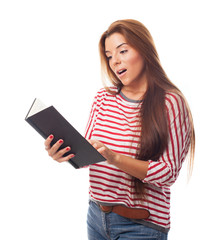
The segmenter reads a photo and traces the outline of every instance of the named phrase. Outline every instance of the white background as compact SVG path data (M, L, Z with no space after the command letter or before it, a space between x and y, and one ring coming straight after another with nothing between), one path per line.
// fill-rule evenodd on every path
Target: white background
M98 43L100 36L112 22L119 19L134 18L144 23L153 36L163 67L172 81L183 91L191 107L194 119L196 131L196 152L194 172L191 181L187 184L187 167L184 165L177 183L172 187L172 206L171 210L172 228L169 234L169 240L180 240L184 239L195 240L207 236L207 222L205 218L208 213L207 204L208 199L207 188L207 108L207 61L208 47L207 24L208 22L206 0L185 1L115 0L96 1L88 0L67 1L61 0L20 0L16 1L2 0L0 4L0 79L1 83L0 106L1 121L0 128L1 139L0 166L0 240L17 239L27 240L40 239L61 240L72 239L83 240L87 239L86 228L86 218L88 203L88 169L76 170L67 163L59 164L50 159L44 149L43 139L23 120L34 98L39 97L48 105L52 104L83 134L93 98L97 91L102 86L100 74L100 67L98 51Z

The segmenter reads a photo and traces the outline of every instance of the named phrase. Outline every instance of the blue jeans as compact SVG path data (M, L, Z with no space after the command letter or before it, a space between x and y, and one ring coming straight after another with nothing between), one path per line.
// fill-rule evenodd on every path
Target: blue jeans
M97 204L91 201L90 201L87 219L88 233L88 240L128 240L132 239L137 240L167 240L167 234L154 229L149 227L144 226L144 225L132 222L130 219L122 217L112 212L107 214L102 212Z

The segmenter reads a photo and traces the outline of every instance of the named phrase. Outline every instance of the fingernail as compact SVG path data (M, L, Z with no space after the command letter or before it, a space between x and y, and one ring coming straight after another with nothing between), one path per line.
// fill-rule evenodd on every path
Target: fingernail
M59 140L59 144L62 144L63 142L63 140Z
M53 139L53 135L50 135L49 138L52 139Z
M67 146L66 151L69 151L70 149L70 147L68 147Z

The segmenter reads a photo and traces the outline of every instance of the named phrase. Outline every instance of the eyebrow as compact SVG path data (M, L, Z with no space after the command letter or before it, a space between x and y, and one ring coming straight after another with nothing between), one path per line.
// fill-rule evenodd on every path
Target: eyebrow
M128 44L124 42L124 43L119 44L116 48L117 49L126 44ZM106 53L111 52L107 50L107 51L104 52Z

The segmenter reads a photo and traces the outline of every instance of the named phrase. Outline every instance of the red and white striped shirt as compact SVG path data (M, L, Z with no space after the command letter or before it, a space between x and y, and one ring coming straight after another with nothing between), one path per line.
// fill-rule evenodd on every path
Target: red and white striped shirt
M149 160L149 165L147 175L143 182L146 183L146 199L141 201L136 194L133 177L114 166L104 162L90 166L90 199L105 204L122 204L128 207L137 208L144 208L150 210L150 217L145 222L166 230L170 228L170 186L176 181L183 162L188 152L190 143L190 126L187 109L182 98L174 93L166 93L165 103L169 125L169 141L168 146L158 161ZM126 98L122 93L114 95L108 93L105 89L101 89L97 94L94 100L89 120L87 125L85 137L88 139L96 139L102 142L110 149L118 153L126 155L131 157L136 158L137 149L141 135L141 109L142 101L136 101ZM112 90L117 90L112 87Z

